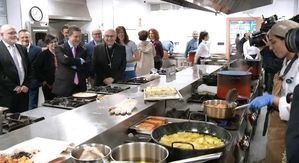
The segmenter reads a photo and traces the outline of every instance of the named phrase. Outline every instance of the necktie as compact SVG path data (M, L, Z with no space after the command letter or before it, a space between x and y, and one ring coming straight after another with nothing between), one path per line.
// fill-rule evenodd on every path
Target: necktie
M15 65L17 69L18 75L20 81L20 85L22 84L24 76L22 75L24 75L21 68L21 63L19 63L17 56L16 50L14 46L12 45L9 46L9 47L12 54L13 60Z
M75 72L74 83L74 84L78 85L79 83L79 81L77 72ZM72 49L73 57L76 58L76 49L74 46Z

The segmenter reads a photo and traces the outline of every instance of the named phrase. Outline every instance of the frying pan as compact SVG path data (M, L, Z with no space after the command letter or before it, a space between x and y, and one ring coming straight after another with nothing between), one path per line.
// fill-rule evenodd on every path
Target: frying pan
M219 152L223 152L227 146L231 143L232 139L230 132L229 132L223 128L207 122L180 122L176 123L171 123L164 125L161 126L153 130L151 136L154 141L155 142L166 147L167 148L169 152L169 156L168 161L171 161L184 159L202 155L215 153ZM220 147L209 149L197 150L199 149L185 149L177 148L172 146L168 146L160 143L159 142L162 136L167 135L174 134L178 132L190 132L203 134L207 134L218 137L219 138L224 142L224 145Z

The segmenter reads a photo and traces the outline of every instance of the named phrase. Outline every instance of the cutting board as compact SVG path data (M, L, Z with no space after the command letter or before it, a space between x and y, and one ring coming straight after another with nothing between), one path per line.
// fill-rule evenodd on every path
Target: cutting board
M2 154L9 155L13 155L13 154L18 152L23 151L30 153L34 153L32 159L35 163L45 163L50 161L60 156L60 153L68 147L70 143L69 142L43 138L37 137L36 136L35 138L28 140L13 146L5 150L0 152Z

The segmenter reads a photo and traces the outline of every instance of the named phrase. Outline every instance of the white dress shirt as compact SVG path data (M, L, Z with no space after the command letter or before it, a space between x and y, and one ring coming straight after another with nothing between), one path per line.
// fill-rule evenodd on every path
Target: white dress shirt
M210 52L209 54L210 49L210 45L207 41L203 40L202 41L199 45L196 52L195 57L194 63L195 62L197 62L199 57L205 58L209 58L210 56Z
M243 51L245 59L259 59L260 54L260 50L256 47L254 46L250 46L249 40L247 40L243 45ZM256 55L256 57L254 58L250 55Z
M299 59L296 59L287 74L286 74L282 83L281 95L279 101L278 110L279 108L279 113L281 120L289 121L287 120L289 120L291 104L287 103L286 98L287 94L293 92L296 85L299 84ZM283 73L287 66L291 61L292 60L287 61L285 57L283 64L283 66L280 72L280 76L284 74Z
M22 58L15 44L11 45L10 45L3 40L3 42L6 46L12 58L16 57L17 59L17 60L19 67L16 66L18 65L15 65L17 69L19 77L20 83L18 84L22 85L24 81L25 76L25 72L22 60Z

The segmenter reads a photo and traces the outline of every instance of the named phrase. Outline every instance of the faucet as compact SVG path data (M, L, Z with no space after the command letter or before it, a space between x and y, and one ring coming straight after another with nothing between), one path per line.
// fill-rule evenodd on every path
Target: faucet
M6 107L0 107L0 135L4 134L3 133L3 127L2 124L3 126L4 115L4 111L8 110L8 108Z

